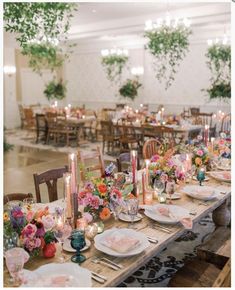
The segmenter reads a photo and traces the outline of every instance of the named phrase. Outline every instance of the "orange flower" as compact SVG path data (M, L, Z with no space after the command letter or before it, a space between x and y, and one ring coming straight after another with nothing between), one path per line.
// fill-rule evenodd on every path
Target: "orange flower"
M101 195L106 193L107 192L107 188L105 184L100 184L99 186L98 184L98 189L101 194Z
M9 216L7 212L5 212L3 216L3 220L6 221L10 220L9 219Z
M202 159L200 157L196 157L198 158L195 158L195 164L199 166L202 165Z
M111 214L109 209L106 207L104 208L103 208L99 215L102 220L106 220L109 219Z
M134 196L131 192L130 194L128 194L127 198L130 199L136 198L135 195Z

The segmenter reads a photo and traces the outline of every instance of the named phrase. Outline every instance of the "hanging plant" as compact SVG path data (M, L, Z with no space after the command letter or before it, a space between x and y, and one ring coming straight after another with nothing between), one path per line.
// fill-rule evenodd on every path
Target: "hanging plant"
M75 3L59 3L55 2L51 3L47 2L26 2L24 3L20 2L14 3L8 2L4 4L4 26L5 30L16 34L16 39L19 43L22 49L22 54L29 56L29 66L36 72L40 74L42 69L49 68L52 72L57 68L61 66L71 51L64 53L62 49L58 45L59 41L65 43L67 39L67 33L70 27L70 21L73 16L72 12L77 10Z
M127 79L127 80L119 90L120 95L124 97L124 98L128 98L132 100L134 100L136 96L137 98L138 93L138 89L143 85L137 80L135 80Z
M145 48L148 49L155 59L154 65L154 69L156 72L156 77L161 83L164 78L166 82L165 89L168 89L172 84L178 67L185 56L189 46L189 42L188 38L191 33L191 29L180 23L178 25L174 26L164 24L155 28L146 31L144 35L148 40L148 42Z
M65 98L66 89L66 85L64 84L63 83L61 79L59 82L57 82L54 80L53 80L46 85L46 90L45 88L44 93L48 100L56 99L59 100L63 100L61 99Z
M109 54L111 55L103 56L102 59L102 65L104 66L107 76L108 80L113 81L115 81L120 80L123 69L126 64L128 60L128 56L124 55L115 55Z
M211 83L210 87L206 90L209 95L210 99L220 98L222 99L227 98L231 98L231 80L230 82L231 76L231 46L218 43L209 47L206 56L210 60L208 60L207 64L211 72L211 77L210 79Z

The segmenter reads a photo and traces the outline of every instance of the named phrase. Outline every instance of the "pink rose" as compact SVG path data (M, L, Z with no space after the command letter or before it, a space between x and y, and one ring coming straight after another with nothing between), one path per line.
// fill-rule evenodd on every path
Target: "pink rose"
M32 211L28 211L26 215L26 219L28 223L29 222L33 219L34 213Z
M22 236L28 238L33 238L35 235L37 231L37 229L36 225L29 223L31 224L26 225L23 229L22 232Z
M197 152L197 155L201 157L201 155L202 157L204 153L203 150L199 149Z
M156 154L157 155L152 156L151 161L152 162L157 162L160 158L160 156Z
M95 196L93 196L93 198L91 200L90 204L89 204L92 208L97 209L98 209L100 204L100 200L99 197Z

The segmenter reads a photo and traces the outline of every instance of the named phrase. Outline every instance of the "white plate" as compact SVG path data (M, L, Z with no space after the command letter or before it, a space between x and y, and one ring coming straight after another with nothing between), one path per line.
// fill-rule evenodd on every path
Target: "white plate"
M175 193L171 195L171 198L170 195L167 194L167 199L172 199L173 200L180 199L181 198L181 194L179 193Z
M187 216L189 215L189 211L186 209L180 206L163 204L162 205L158 204L156 205L150 206L147 208L145 208L145 212L144 212L146 216L160 223L169 224L174 224L178 223L180 219L179 218L175 219L173 219L169 217L163 215L158 212L158 208L169 208L169 209L173 215L180 216Z
M209 181L210 180L208 176L205 176L205 179L202 181ZM193 180L194 180L198 181L196 176L193 176Z
M150 244L145 234L136 231L131 229L121 228L123 229L112 228L114 229L107 230L105 231L101 234L96 236L94 240L95 242L94 247L98 250L109 255L117 257L124 257L133 256L139 254L145 250ZM120 231L120 234L124 234L128 236L130 236L139 240L141 242L138 246L131 250L126 253L121 253L117 252L102 244L102 240L107 236L108 236L114 232L115 231Z
M68 251L66 252L71 252L75 253L76 251L76 250L72 248L70 242L72 242L68 239L66 239L63 245L63 250ZM86 250L90 247L91 243L90 240L86 239L86 246L84 248L80 250L81 252Z
M183 187L182 192L183 192L193 198L206 201L207 200L211 200L215 198L219 195L219 191L216 188L208 186L190 185Z
M225 171L230 171L231 170L231 166L227 166L229 167L225 166L227 167L220 165L219 166L218 164L217 169Z
M72 262L68 263L52 263L44 265L35 270L36 271L31 271L23 269L23 276L25 282L20 287L92 287L91 278L91 272L88 270L79 266L79 265ZM59 278L67 278L67 284L58 284L52 281Z
M123 221L130 222L131 222L131 218L130 215L126 214L122 212L122 213L119 214L119 219ZM133 221L136 222L142 219L142 215L138 213L137 216L135 216Z
M217 180L219 181L228 182L230 183L231 181L231 173L228 171L219 171L217 172L210 172L211 177L212 177ZM229 175L230 173L230 178L226 178L226 176L224 176L224 174Z

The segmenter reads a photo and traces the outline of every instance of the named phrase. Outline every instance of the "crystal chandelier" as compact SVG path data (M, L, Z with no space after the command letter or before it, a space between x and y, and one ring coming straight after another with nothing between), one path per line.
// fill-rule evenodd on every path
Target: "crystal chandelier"
M209 39L207 41L208 46L213 46L211 45L217 44L228 45L229 43L229 39L227 35L225 33L223 37L224 38L218 39L220 38L213 39L215 40Z
M167 11L165 19L159 18L154 21L150 20L147 20L145 23L145 29L146 31L157 30L165 26L172 28L176 28L179 26L184 26L185 28L189 28L191 24L191 21L187 18L180 19L178 18L171 18L170 14Z
M128 56L128 54L129 54L127 49L124 49L114 48L112 49L105 49L101 50L101 54L103 57L112 56L110 55L123 56Z

